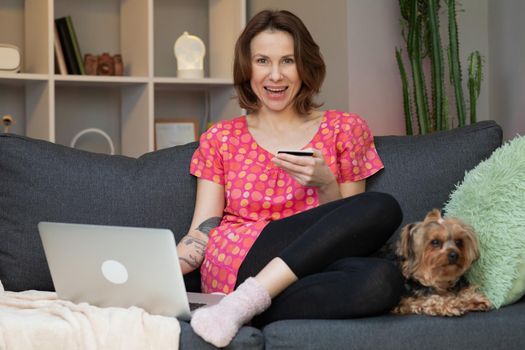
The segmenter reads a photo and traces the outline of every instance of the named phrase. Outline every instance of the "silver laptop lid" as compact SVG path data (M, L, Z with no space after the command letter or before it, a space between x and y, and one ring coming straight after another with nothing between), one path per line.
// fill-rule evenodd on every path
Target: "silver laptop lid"
M190 316L188 301L172 232L166 229L158 229L40 222L38 226L54 285L58 296L77 303L84 302L103 307L114 306L125 307L138 306L153 314L172 316L187 320Z

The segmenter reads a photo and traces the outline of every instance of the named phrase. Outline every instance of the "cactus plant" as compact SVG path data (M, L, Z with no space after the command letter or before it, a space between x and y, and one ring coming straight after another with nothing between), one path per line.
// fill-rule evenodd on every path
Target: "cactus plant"
M409 88L408 84L408 80L402 59L401 53L401 49L396 49L396 57L400 72L401 76L402 83L403 99L403 104L405 115L405 125L406 131L409 135L413 134L412 116L412 112L410 104Z
M457 24L455 0L448 0L449 38L449 50L450 54L449 57L450 61L449 62L451 81L453 85L454 89L458 122L460 127L465 125L465 103L463 93L461 64L459 58L459 44L457 28Z
M455 0L399 0L400 11L402 18L402 34L406 43L408 60L410 64L411 80L412 85L410 86L407 73L404 64L401 50L396 47L396 59L400 73L402 84L406 131L409 135L416 132L416 126L419 133L424 134L438 130L446 130L452 125L465 126L466 107L462 87L462 76L459 52L456 5ZM474 123L476 119L476 105L480 90L482 74L482 61L478 51L469 56L469 94L470 122ZM448 71L450 79L450 85L445 85L445 73L442 44L440 34L439 10L442 2L446 3L448 10ZM452 123L449 116L449 106L446 92L448 87L454 91L457 123ZM427 84L423 67L425 58L429 61L431 75L429 85L431 94L427 95Z
M470 102L470 124L477 122L476 111L477 100L479 96L481 88L482 76L482 67L483 65L481 56L479 51L475 51L469 55L468 60L468 67L469 65L468 74L469 102Z

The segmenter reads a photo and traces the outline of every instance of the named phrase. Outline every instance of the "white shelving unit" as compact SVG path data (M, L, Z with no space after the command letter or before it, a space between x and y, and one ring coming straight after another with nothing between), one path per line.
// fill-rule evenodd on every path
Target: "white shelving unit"
M233 98L232 75L233 53L235 41L245 24L246 16L246 0L1 0L0 5L0 43L12 44L20 48L22 55L21 72L16 74L0 74L0 115L11 114L17 122L10 130L16 133L67 145L80 130L91 127L100 128L110 135L115 145L116 153L135 157L154 149L154 125L156 119L196 120L203 132L207 122L230 118L242 112ZM68 15L72 17L82 54L121 53L124 61L124 76L58 75L54 71L53 19ZM206 46L205 78L192 80L176 78L177 65L173 52L173 43L185 30L202 38Z

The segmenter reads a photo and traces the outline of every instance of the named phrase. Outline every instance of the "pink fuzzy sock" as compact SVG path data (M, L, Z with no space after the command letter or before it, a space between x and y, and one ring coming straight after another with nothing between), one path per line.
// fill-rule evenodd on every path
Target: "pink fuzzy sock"
M236 334L241 326L268 308L271 303L271 299L265 288L254 278L248 278L233 292L225 297L216 305L201 308L194 313L191 320L191 325L194 331L206 341L217 347L224 347L228 345Z

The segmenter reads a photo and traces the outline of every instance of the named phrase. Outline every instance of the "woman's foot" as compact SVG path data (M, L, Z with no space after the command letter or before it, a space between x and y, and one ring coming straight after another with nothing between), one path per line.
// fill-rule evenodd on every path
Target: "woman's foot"
M236 334L242 325L251 320L254 316L263 312L271 305L271 299L269 293L255 278L248 278L233 292L222 299L218 304L211 306L202 308L197 310L192 317L191 321L191 325L194 331L206 341L217 347L224 347L228 345Z

